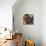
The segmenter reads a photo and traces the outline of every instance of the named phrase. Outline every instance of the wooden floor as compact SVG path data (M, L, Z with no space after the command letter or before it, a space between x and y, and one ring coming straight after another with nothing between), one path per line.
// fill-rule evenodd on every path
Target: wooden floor
M6 40L6 42L2 43L0 46L16 46L15 43L15 39L11 40Z

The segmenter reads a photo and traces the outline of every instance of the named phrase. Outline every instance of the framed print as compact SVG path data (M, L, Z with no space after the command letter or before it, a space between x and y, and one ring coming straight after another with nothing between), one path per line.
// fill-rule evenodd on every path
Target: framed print
M23 17L23 24L32 24L30 25L34 24L34 18L33 14L25 14Z

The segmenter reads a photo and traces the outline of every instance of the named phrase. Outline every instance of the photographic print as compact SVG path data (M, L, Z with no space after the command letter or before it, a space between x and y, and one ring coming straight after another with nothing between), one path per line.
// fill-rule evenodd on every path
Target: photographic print
M23 17L23 24L34 24L34 19L33 14L25 14Z

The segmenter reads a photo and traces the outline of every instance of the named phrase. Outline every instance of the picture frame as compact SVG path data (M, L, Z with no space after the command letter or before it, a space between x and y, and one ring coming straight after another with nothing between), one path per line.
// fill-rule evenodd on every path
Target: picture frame
M24 14L23 19L23 24L27 25L31 24L30 25L34 24L34 18L33 14Z

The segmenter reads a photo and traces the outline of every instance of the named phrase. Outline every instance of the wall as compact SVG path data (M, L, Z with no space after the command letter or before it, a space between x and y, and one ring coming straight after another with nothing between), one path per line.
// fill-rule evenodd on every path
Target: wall
M6 27L10 29L12 29L12 8L13 4L17 1L15 0L0 0L0 27Z
M41 24L40 26L41 22L40 24L41 11L41 6L40 2L42 1L39 0L23 0L21 4L20 2L20 4L15 10L15 7L13 7L14 18L15 22L14 21L15 27L16 30L17 28L18 32L22 32L23 34L23 36L26 40L26 38L29 39L34 40L36 45L37 46L41 46L41 33L40 35L41 29ZM27 13L35 15L34 16L34 24L32 25L24 25L23 22L23 18L24 14L26 14ZM14 6L15 6L15 5L14 4Z
M11 30L12 29L12 23L14 22L12 21L12 16L13 14L12 14L12 7L16 1L16 0L0 0L0 27L5 27ZM10 32L8 31L7 32L3 31L4 29L3 30L2 29L0 29L0 32L2 32L3 31L3 33L0 34L0 38L5 38L5 36L10 35ZM2 30L2 31L1 31ZM9 37L8 38L9 38Z
M46 0L42 0L41 3L41 36L42 46L46 46Z

